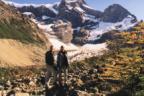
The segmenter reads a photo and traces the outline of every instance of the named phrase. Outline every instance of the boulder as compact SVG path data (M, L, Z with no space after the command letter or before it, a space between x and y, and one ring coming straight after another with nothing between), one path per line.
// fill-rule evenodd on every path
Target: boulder
M65 22L61 20L59 20L55 22L54 26L52 26L52 28L55 33L57 37L65 43L70 43L73 37L73 31L72 26L70 22Z
M75 30L74 34L72 35L74 36L72 41L74 42L72 43L79 44L84 44L88 42L87 40L90 34L90 31L84 28L80 28L80 30Z

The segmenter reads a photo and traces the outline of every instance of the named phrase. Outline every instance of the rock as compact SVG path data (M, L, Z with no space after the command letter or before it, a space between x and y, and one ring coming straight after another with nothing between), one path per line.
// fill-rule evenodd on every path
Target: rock
M15 96L31 96L27 93L16 93Z
M84 28L80 28L80 30L75 30L73 36L74 36L72 42L76 44L84 44L88 42L87 40L90 34L90 31Z
M52 28L58 38L60 39L65 43L70 43L73 37L73 31L72 26L70 22L65 22L61 20L57 20L59 21L55 21L54 27L53 25Z
M90 77L91 75L91 80L95 80L97 78L97 74L91 74Z
M99 85L99 89L103 91L111 91L112 87L112 85L110 83L104 82Z
M77 86L80 86L84 84L82 80L80 79L78 79L76 80Z
M16 87L13 89L17 92L23 91L22 90L22 89L18 87Z
M93 95L89 95L91 94L84 91L79 91L77 92L78 96L91 96Z
M67 2L66 0L62 0L59 6L59 15L57 15L61 18L63 18L71 22L73 26L73 27L77 27L82 25L84 22L84 21L83 14L84 16L83 11L77 10L76 6L77 7L79 7L83 4L85 4L85 1L83 0L76 0L76 2Z
M96 74L98 70L97 69L93 69L94 74Z
M94 74L94 70L92 69L90 69L88 73L89 74Z
M83 15L82 17L81 13L77 12L78 11L73 10L69 12L65 11L67 10L64 11L62 10L59 15L59 17L63 18L71 22L73 26L73 27L77 28L75 27L81 26L84 22Z
M92 89L96 92L94 93L97 93L99 92L99 89L96 87Z
M6 92L7 91L3 90L1 91L0 92L0 96L7 96L6 93Z
M30 81L29 85L32 87L36 87L36 83L32 81Z
M5 86L7 87L11 87L12 86L10 81L9 80L7 81Z
M0 90L3 90L4 88L4 86L0 85Z

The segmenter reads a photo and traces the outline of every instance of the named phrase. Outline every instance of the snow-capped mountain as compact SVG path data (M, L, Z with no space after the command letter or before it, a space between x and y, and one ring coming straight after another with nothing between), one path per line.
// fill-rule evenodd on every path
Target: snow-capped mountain
M6 3L16 7L19 11L31 18L33 18L31 19L37 23L38 23L39 27L45 29L49 33L53 33L59 37L60 37L60 39L67 37L67 35L70 34L68 37L72 38L72 41L72 42L80 44L84 44L86 43L93 42L101 37L102 34L109 31L114 30L120 30L118 31L126 30L134 26L137 22L137 21L136 17L127 10L120 5L118 4L114 4L105 9L104 12L99 11L92 8L84 1L86 0L60 0L62 1L57 3L51 4L19 4L11 2L6 2ZM58 36L59 34L63 34L63 36ZM56 27L57 24L62 26L63 27L58 26ZM64 31L68 29L69 30L68 32ZM71 40L70 38L68 41L69 43Z

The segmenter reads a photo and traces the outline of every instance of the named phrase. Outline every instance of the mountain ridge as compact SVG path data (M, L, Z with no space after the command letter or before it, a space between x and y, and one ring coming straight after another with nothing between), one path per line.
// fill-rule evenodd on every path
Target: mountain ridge
M119 20L118 18L118 20L114 20L114 22L118 22L123 20L124 18L125 17L127 16L130 15L136 19L134 20L137 20L136 16L135 16L129 12L129 11L119 4L113 4L107 7L107 9L106 7L104 11L100 11L92 8L88 6L88 4L84 1L86 0L79 1L75 0L72 2L64 3L68 0L64 1L66 0L62 0L61 2L50 4L25 4L11 3L13 2L7 3L13 6L17 7L20 12L28 12L26 11L31 12L33 10L40 10L44 11L45 10L50 10L48 11L43 13L42 15L46 15L52 17L56 18L55 17L61 12L57 13L59 12L54 12L52 13L53 10L58 11L62 9L67 8L67 10L72 10L74 8L75 10L75 7L79 7L78 10L78 11L82 11L82 10L86 11L86 13L88 12L88 14L97 15L94 17L100 18L98 17L104 18L103 15L105 15L105 14L110 12L105 12L111 10L109 9L114 9L116 10L113 14L117 11L120 11L122 10L122 12L125 11L123 14L126 15L126 16L121 16L123 17ZM100 19L103 21L113 22L113 19L112 21ZM89 12L90 9L91 12ZM30 9L28 8L31 7ZM36 14L35 11L34 13ZM122 15L121 11L120 13L119 14L121 13ZM71 1L73 0L69 0ZM37 9L34 9L35 8ZM100 16L97 16L98 15Z
M45 27L43 26L55 25L55 22L60 21L61 21L68 24L71 28L74 31L69 33L70 34L74 33L73 34L73 36L72 40L69 40L69 43L74 42L72 43L81 44L92 43L96 40L100 38L103 33L108 32L112 30L116 30L120 31L129 29L129 28L134 26L137 22L137 20L136 16L135 16L126 9L120 5L119 4L115 4L111 5L108 7L102 12L92 8L83 0L77 1L79 0L61 0L61 2L52 4L42 4L37 5L33 4L34 5L28 4L23 4L7 3L10 4L16 7L20 12L29 17L31 18L29 19L35 19L39 25ZM50 26L48 31L46 27L44 30L49 34L51 30L55 33L58 33L52 28ZM81 32L80 28L81 29L85 29L85 31ZM65 32L65 30L61 30L63 31L64 34ZM86 35L80 35L81 33Z

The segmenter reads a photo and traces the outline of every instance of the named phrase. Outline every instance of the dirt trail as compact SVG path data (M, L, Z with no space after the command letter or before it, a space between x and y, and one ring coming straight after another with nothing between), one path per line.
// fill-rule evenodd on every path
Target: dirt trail
M0 64L2 67L7 66L25 66L38 64L42 64L43 60L44 49L41 48L35 45L25 44L22 43L18 41L9 39L0 39Z

